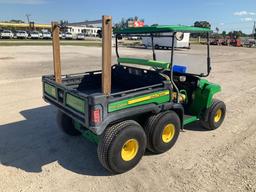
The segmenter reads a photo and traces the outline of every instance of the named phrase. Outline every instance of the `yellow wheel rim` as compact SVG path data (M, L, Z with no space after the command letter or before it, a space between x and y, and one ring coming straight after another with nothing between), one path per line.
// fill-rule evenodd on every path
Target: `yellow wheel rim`
M222 116L222 110L220 109L218 109L214 117L214 121L215 123L219 122Z
M175 134L175 126L171 123L169 124L167 124L164 128L162 135L162 139L164 143L169 143L173 138Z
M137 140L135 139L129 139L129 140L125 142L122 148L121 152L121 156L124 161L129 161L133 159L137 154L139 148L139 144Z

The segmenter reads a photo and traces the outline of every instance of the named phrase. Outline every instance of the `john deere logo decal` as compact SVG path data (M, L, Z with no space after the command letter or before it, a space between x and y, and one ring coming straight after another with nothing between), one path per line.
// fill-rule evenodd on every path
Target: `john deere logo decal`
M169 90L164 90L166 91L162 91L149 94L141 96L136 97L131 99L128 99L112 103L110 103L108 107L108 111L111 112L127 108L135 106L143 105L144 104L155 103L159 104L161 103L168 102L170 98L169 97Z

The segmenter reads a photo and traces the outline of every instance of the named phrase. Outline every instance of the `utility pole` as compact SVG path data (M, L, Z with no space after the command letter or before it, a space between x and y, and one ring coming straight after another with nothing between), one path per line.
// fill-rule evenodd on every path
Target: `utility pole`
M254 24L252 34L253 38L256 39L256 22L254 20Z
M24 15L27 17L28 25L30 22L30 16L32 15L29 14Z
M29 26L29 30L31 30L30 20L30 16L32 15L29 14L24 15L27 17L27 21Z

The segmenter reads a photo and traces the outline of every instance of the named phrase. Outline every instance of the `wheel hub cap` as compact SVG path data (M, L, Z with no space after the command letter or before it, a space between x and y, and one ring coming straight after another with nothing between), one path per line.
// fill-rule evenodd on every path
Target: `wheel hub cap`
M222 110L220 109L218 109L214 117L214 121L215 123L219 122L222 116Z
M137 153L139 148L139 144L137 140L135 139L129 139L129 140L125 142L122 148L121 152L121 156L124 161L128 161L132 160L135 157Z
M175 134L175 126L171 123L169 124L167 124L164 128L162 135L162 139L164 143L169 143L173 138Z

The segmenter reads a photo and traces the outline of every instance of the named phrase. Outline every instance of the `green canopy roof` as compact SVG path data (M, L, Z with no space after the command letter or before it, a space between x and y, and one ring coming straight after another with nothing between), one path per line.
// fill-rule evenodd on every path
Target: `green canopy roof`
M142 34L153 33L172 32L180 32L197 33L201 33L212 32L210 29L206 28L193 27L189 26L175 25L162 25L158 26L140 27L125 28L125 29L118 30L114 30L114 33L117 34Z

